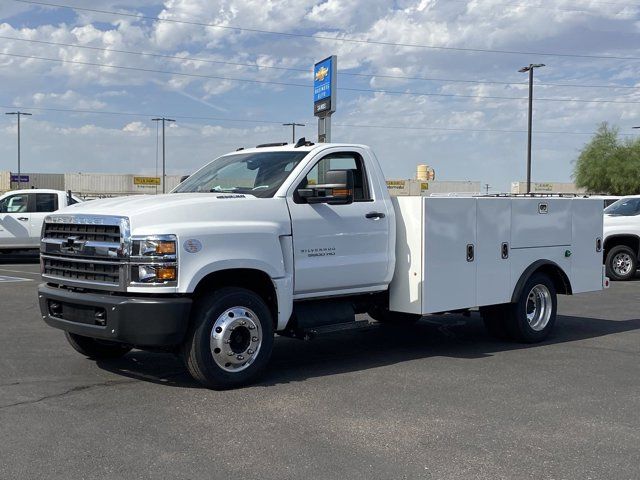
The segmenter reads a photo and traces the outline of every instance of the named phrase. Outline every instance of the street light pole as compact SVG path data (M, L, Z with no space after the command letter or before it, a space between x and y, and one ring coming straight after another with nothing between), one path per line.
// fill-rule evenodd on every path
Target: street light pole
M153 118L152 121L158 122L162 121L162 194L166 193L166 168L165 145L165 122L175 122L175 120L169 118L161 117L159 118Z
M296 143L295 127L297 126L301 126L303 127L306 125L299 123L292 122L290 123L284 123L281 125L286 126L291 126L292 128L292 143Z
M531 65L519 69L518 72L523 73L528 72L529 76L529 94L528 117L528 134L527 157L527 194L531 193L531 159L532 137L532 120L533 98L533 72L535 68L545 67L545 64L529 64Z
M21 138L20 119L22 115L31 116L32 114L26 112L17 111L13 112L6 112L7 115L17 115L17 148L18 170L18 189L22 188L21 187Z

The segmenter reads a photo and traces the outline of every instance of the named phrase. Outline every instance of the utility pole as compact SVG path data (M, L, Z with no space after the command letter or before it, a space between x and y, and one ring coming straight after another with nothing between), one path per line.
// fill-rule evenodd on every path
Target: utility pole
M301 126L303 127L306 125L299 123L292 122L290 123L284 123L281 125L286 126L291 126L292 128L292 143L296 143L295 127L297 126Z
M21 138L20 119L22 115L31 116L32 114L26 112L17 111L13 112L6 112L7 115L17 115L17 148L18 170L18 189L21 189Z
M486 193L488 196L489 190L491 188L489 184L487 184L489 183L485 184Z
M545 64L531 64L528 66L523 67L517 71L523 73L529 72L529 95L528 118L528 135L527 158L527 194L531 193L531 157L532 135L532 119L533 97L533 73L535 68L540 68L545 66Z
M165 145L165 122L174 122L176 120L163 117L158 118L153 118L152 121L158 122L162 121L162 194L166 193L166 168Z

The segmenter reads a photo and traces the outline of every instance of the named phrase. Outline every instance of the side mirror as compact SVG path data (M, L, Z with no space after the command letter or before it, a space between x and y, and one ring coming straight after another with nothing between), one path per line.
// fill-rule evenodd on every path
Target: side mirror
M180 178L180 183L181 183L188 179L189 177L189 175L185 175Z
M299 197L309 204L327 203L332 205L349 204L353 202L354 179L354 175L352 170L330 170L325 173L325 184L311 186L306 188L299 188L297 191Z

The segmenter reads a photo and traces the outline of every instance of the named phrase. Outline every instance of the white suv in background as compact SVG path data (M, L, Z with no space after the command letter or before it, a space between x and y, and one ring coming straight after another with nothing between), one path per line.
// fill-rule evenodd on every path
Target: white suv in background
M607 275L611 280L629 280L635 277L638 264L638 258L640 251L640 195L623 197L604 210L604 258Z
M9 251L25 249L39 249L40 236L44 217L49 213L82 201L78 198L63 191L43 189L29 189L9 191L0 197L0 253Z

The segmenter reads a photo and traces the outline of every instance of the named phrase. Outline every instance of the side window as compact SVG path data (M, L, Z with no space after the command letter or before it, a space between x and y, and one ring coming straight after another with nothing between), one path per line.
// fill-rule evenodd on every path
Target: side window
M28 194L17 194L8 197L4 199L0 205L0 213L24 213L28 211Z
M361 156L354 152L342 152L335 154L330 154L319 161L315 165L305 178L299 187L310 187L314 185L320 185L325 183L325 175L328 170L352 170L354 177L354 202L368 201L372 200L370 193L369 186L364 166L364 162Z
M57 195L49 193L37 193L36 196L36 205L35 212L52 212L58 209L57 202Z

